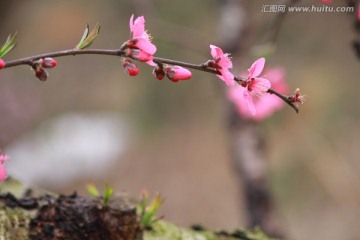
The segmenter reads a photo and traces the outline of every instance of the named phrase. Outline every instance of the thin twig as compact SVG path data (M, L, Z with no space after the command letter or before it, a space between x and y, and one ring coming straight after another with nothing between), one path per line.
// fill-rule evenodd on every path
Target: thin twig
M110 50L106 49L85 49L81 50L75 49L71 49L69 50L65 50L42 54L10 61L6 62L5 68L13 67L21 65L28 65L32 66L35 61L43 58L52 57L75 56L75 55L90 54L104 55L117 56L124 57L125 51L121 49ZM192 69L210 73L218 75L222 74L217 70L207 67L203 64L195 64L174 60L165 58L157 57L153 57L153 61L159 64L165 64L176 65ZM267 92L275 95L280 98L294 109L298 113L299 109L285 96L279 93L272 89L269 89ZM234 77L234 80L240 84L246 79L239 77Z

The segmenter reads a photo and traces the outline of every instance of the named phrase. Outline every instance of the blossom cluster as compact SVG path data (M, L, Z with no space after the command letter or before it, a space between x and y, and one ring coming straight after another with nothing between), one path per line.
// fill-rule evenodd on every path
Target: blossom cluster
M125 73L131 76L136 76L139 72L139 68L131 59L139 60L148 64L155 67L153 71L153 75L159 80L162 80L165 76L174 82L190 79L192 75L190 71L180 66L156 63L153 60L153 56L157 49L155 45L151 42L151 38L145 29L145 20L143 16L138 17L134 21L134 16L132 15L129 22L130 30L130 39L123 44L121 48L124 52L124 56L122 60Z
M284 70L268 69L265 72L266 78L261 76L265 66L265 58L261 58L255 61L248 70L247 77L236 77L230 71L233 65L228 53L224 53L222 49L214 45L210 45L210 51L212 59L201 65L206 69L210 69L218 73L217 75L228 87L227 93L228 99L234 103L238 111L243 117L258 120L264 119L283 106L284 102L280 98L271 97L268 91L271 87L283 94L287 94L288 88L284 79ZM162 80L165 76L173 82L177 82L190 79L192 75L188 69L180 66L166 64L154 61L154 55L157 49L155 45L151 42L151 38L145 29L145 20L143 16L138 17L134 20L133 14L130 19L130 39L124 43L121 47L124 53L122 60L125 73L131 76L136 76L139 72L139 67L131 60L134 59L146 63L154 67L153 74L158 80Z
M153 74L156 79L162 80L166 77L173 82L177 82L190 79L193 75L186 67L205 71L213 73L227 85L227 97L235 106L238 112L242 117L257 120L261 120L269 116L284 105L284 101L292 106L297 112L297 106L303 103L304 98L299 89L296 89L295 94L289 97L282 95L288 93L288 87L285 81L285 74L283 69L279 68L270 69L265 67L265 58L260 58L253 62L245 75L240 76L236 76L229 70L233 68L233 64L229 54L224 52L221 48L214 45L210 45L210 53L212 58L200 65L195 65L170 60L166 60L154 57L157 50L156 46L151 41L151 37L145 29L145 18L141 16L134 19L134 15L132 15L129 22L130 32L130 39L124 42L119 49L111 52L111 55L120 56L125 73L131 76L136 76L139 72L139 68L134 60L144 62L153 67ZM36 77L42 81L46 81L49 75L46 69L50 69L57 66L57 62L51 57L78 54L85 48L90 46L99 33L100 27L96 26L90 34L88 25L79 43L73 50L32 57L6 63L2 58L7 53L15 46L15 34L13 37L9 36L6 42L0 49L0 69L7 67L23 64L28 64L34 72ZM0 181L4 180L7 176L4 164L9 157L0 153ZM89 50L85 53L99 53L99 50ZM273 97L269 95L274 94L282 98ZM109 54L110 50L105 53Z

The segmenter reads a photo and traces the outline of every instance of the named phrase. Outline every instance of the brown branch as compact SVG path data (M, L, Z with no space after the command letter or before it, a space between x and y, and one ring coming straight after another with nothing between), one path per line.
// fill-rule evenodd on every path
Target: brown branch
M71 56L87 54L102 55L107 55L114 56L125 57L125 51L121 49L110 50L106 49L87 49L83 50L73 49L65 50L42 54L6 62L5 68L13 67L21 65L28 65L32 66L35 61L43 58L52 57L56 57ZM221 75L220 71L210 68L203 64L195 64L174 60L165 58L157 57L153 57L153 61L159 64L165 64L176 65L196 70L210 73L218 75ZM281 94L270 88L267 92L275 95L280 98L294 109L298 113L299 110L296 105L290 101L288 97ZM239 77L234 77L234 80L240 84L246 79Z

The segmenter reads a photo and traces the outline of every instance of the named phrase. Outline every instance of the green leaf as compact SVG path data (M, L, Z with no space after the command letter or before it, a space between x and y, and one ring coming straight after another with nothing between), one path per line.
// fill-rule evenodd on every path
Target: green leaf
M140 204L140 208L141 212L140 213L140 223L143 228L151 227L151 225L159 220L160 218L155 217L155 214L158 210L164 201L164 199L158 194L156 194L156 195L149 205L147 205L148 200L147 198L148 196L144 194L142 197Z
M6 41L2 47L0 49L0 58L4 56L15 47L16 43L15 45L15 40L17 33L15 33L11 38L11 35L9 35Z
M89 30L89 25L87 24L86 28L80 41L76 46L75 49L81 50L79 49L84 49L90 46L94 41L99 34L100 32L100 27L97 23L96 25L89 34L90 28Z
M104 196L103 205L106 206L110 199L113 193L113 188L112 188L107 184L106 184L104 192Z
M91 184L87 184L86 186L88 193L94 197L98 197L99 196L99 192L95 185L90 183Z

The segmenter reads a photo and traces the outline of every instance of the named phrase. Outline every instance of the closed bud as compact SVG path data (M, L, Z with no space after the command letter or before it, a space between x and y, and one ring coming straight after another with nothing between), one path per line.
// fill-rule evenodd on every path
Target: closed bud
M139 69L137 65L131 61L129 60L124 60L123 62L124 72L130 76L134 76L138 75L139 71Z
M38 67L40 68L36 68L35 72L35 76L41 81L46 81L48 77L48 74L46 70L42 68Z
M181 80L187 80L191 78L192 77L192 73L188 70L182 67L178 66L168 66L164 68L166 75L171 81L176 82L177 82Z
M150 54L146 52L139 49L133 49L130 48L126 49L125 55L134 59L138 60L142 62L146 62L154 60L153 59L153 55Z
M39 61L40 66L44 68L53 68L57 66L57 62L52 58L48 57L47 58L41 59Z
M165 73L163 68L162 67L158 65L159 66L156 66L153 70L152 74L159 80L163 80L164 76L165 78Z
M0 69L4 68L5 66L5 61L2 59L0 59Z

